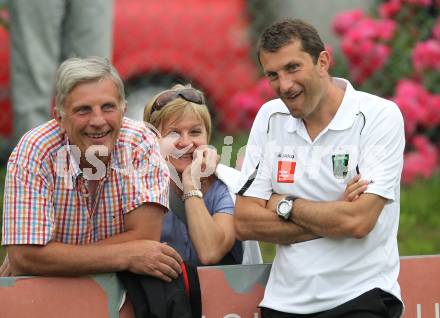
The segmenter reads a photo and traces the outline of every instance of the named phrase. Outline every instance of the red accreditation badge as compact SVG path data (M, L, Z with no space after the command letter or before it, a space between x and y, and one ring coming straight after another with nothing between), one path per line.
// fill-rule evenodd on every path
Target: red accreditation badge
M278 165L277 180L278 183L294 183L294 174L295 170L296 162L290 161L278 161Z

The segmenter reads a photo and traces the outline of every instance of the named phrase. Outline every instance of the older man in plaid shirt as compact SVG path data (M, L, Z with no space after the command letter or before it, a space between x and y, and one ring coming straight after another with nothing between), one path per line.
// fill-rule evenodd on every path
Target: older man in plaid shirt
M115 69L105 58L92 57L85 59L71 58L62 63L57 71L56 86L56 106L54 110L54 119L26 133L13 152L8 163L4 198L2 244L6 246L8 255L0 271L4 275L79 275L103 272L128 270L135 273L151 275L169 282L180 273L181 258L175 250L165 244L159 243L163 215L168 206L169 171L161 158L155 135L141 123L124 118L126 106L122 80Z

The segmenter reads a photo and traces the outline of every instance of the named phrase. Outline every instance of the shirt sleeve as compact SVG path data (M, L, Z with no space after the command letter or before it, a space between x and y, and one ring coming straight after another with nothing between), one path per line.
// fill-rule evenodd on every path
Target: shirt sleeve
M249 196L267 200L269 199L273 192L272 179L273 161L273 157L275 144L272 142L268 142L261 147L265 150L261 150L260 161L259 166L256 172L254 180L249 185L246 190L243 194L245 196Z
M133 165L134 169L130 175L126 180L125 188L127 206L126 213L136 208L145 203L156 203L162 205L168 210L169 206L169 181L170 177L169 170L163 158L160 153L159 144L156 137L151 133L145 135L142 144L137 148L133 157Z
M272 109L277 105L273 105L269 102L262 106L256 116L251 129L246 147L245 155L241 169L241 173L235 192L242 195L246 195L246 191L252 183L261 167L261 163L263 158L263 151L268 140L267 132L268 122L273 113L278 108Z
M234 214L235 208L231 195L226 185L220 181L218 179L218 185L215 189L215 193L213 197L213 200L211 208L213 214L220 212L225 213L232 215Z
M361 136L361 155L359 159L359 169L362 179L371 181L365 193L371 193L379 195L390 200L395 200L400 182L400 179L403 166L403 153L405 145L403 118L397 106L393 103L381 111L369 125L365 127L365 135Z
M2 241L2 245L28 244L41 245L45 245L51 240L53 233L53 216L52 191L43 173L33 171L24 165L13 163L8 163L5 185L3 212Z

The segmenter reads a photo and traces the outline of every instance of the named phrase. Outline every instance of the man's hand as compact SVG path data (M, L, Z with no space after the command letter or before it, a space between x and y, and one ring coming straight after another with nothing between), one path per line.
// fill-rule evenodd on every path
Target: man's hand
M368 181L366 180L361 180L361 176L359 174L355 176L348 182L348 183L344 192L340 198L341 201L346 201L351 202L357 200L362 193L367 189L368 185Z
M181 267L182 259L178 253L171 247L166 244L148 240L140 240L138 241L130 242L130 247L128 252L129 256L128 270L134 273L153 276L163 280L169 282L178 277L181 272Z
M10 265L7 253L6 255L1 266L0 267L0 277L5 277L12 276L12 271L11 273Z

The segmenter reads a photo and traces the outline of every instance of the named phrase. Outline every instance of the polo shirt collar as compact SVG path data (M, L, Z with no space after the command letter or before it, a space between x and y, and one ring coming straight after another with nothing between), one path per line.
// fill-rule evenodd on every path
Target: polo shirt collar
M340 78L332 78L334 83L345 91L344 94L343 100L334 117L328 126L328 129L335 130L344 130L350 128L353 124L356 118L356 114L358 113L359 109L358 104L358 100L356 96L356 92L350 82L344 79ZM296 132L299 128L303 124L301 119L293 118L295 117L291 116L286 123L286 128L287 132L292 133Z
M335 115L329 124L327 129L336 130L344 130L350 128L353 124L356 118L356 115L359 111L358 100L356 96L356 91L352 86L349 81L339 78L333 78L333 81L336 85L345 90L344 96L342 102L337 111Z
M294 133L298 130L299 126L301 123L301 119L294 118L293 116L289 116L289 117L286 123L286 129L288 133Z

